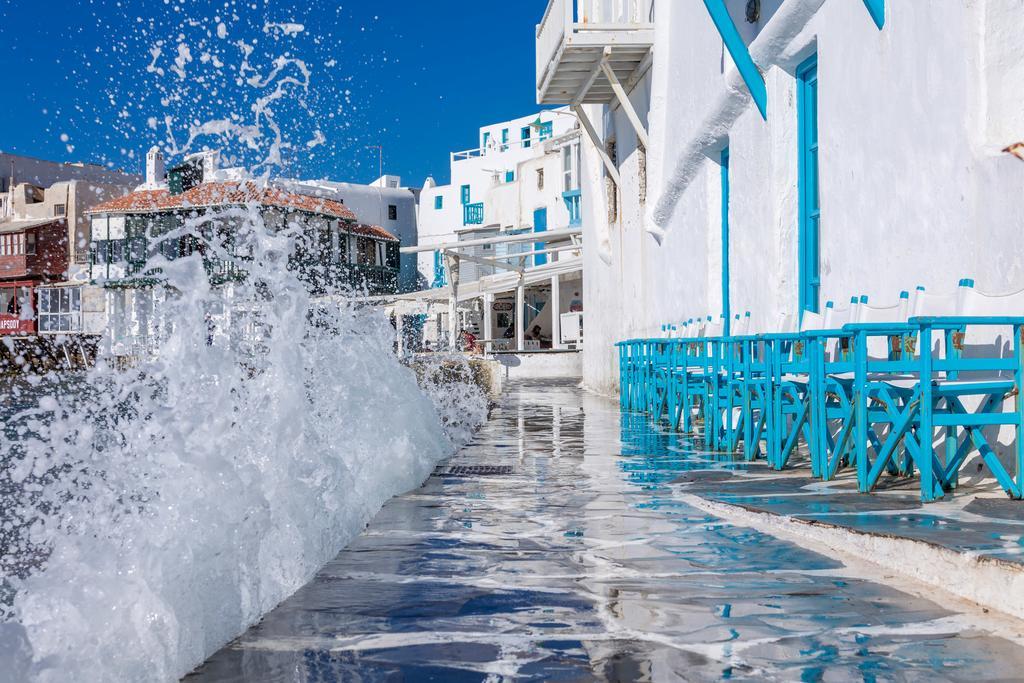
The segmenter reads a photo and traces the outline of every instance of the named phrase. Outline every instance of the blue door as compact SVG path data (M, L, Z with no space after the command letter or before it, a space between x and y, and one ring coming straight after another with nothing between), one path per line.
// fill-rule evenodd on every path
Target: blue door
M799 170L798 186L799 190L799 311L819 312L820 283L820 209L818 130L818 95L817 56L814 55L802 63L797 70Z
M534 211L534 232L545 232L547 229L547 208L541 208ZM539 266L547 263L547 254L536 254L534 257L534 265ZM534 251L545 249L545 242L536 242L534 245Z

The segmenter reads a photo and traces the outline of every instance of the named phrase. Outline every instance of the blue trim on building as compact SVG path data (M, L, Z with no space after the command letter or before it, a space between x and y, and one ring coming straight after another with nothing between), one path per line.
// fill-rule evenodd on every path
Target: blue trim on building
M464 214L464 225L479 225L483 223L484 215L484 204L481 202L477 203L471 204L466 204L463 206Z
M545 232L547 229L547 208L539 208L534 211L534 233ZM547 263L547 254L536 254L534 257L534 265L539 266ZM534 251L545 249L545 242L536 242L534 245Z
M434 251L434 276L432 284L432 288L438 288L446 286L447 282L446 281L441 251Z
M507 170L505 173L505 182L508 183L514 182L515 178L515 171L511 170Z
M542 141L549 139L553 136L553 123L549 121L547 122L542 122L539 128L539 140Z
M731 317L730 294L729 249L729 203L730 199L729 166L730 156L728 147L722 150L720 159L721 165L720 173L721 179L721 220L722 276L722 304L724 320L724 333L727 337L730 333Z
M798 165L799 221L798 227L799 239L798 269L799 273L799 308L801 315L804 310L819 312L820 284L820 206L818 128L818 90L817 57L815 53L797 68Z
M437 195L434 199L434 206L435 210L441 210L443 207L443 195Z
M569 215L569 226L573 228L582 224L581 199L581 191L577 189L571 191L563 192L562 196L567 208Z
M523 142L523 148L530 148L532 143L531 138L531 130L530 126L526 126L521 129L521 138Z
M706 8L735 64L748 88L755 103L763 118L767 120L767 95L765 82L759 70L751 57L747 46L738 32L725 4L725 0L703 0Z
M461 204L465 205L470 203L471 196L470 195L470 185L462 185L460 189Z
M868 11L872 19L879 30L883 29L885 21L885 4L884 0L863 0L864 4Z

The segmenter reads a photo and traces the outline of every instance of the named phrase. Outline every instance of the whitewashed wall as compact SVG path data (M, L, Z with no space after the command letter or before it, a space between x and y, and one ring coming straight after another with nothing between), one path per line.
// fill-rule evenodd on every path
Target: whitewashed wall
M768 122L748 99L737 116L726 108L729 71L734 69L702 2L658 3L654 67L631 96L638 109L649 114L648 202L641 203L637 187L635 136L621 112L591 106L593 119L604 119L605 135L616 136L622 181L619 219L607 226L603 172L594 150L585 148L584 220L588 246L598 244L608 228L612 263L606 264L592 247L586 250L585 288L587 339L584 362L584 381L597 391L614 392L618 381L614 342L627 337L657 333L661 324L721 312L720 169L716 159L727 138L731 156L730 251L732 312L750 311L757 327L768 329L797 308L797 164L795 68L808 54L818 50L821 220L821 302L863 293L878 303L893 301L901 290L923 285L934 291L951 291L961 277L973 277L981 290L1004 291L1024 288L1023 214L1016 199L1024 185L1024 163L999 150L1024 138L1024 0L965 0L946 2L886 1L886 26L879 32L860 0L826 0L785 46L765 46L764 36L799 14L789 10L816 6L809 0L763 3L771 18L751 31L735 13L744 36L755 39L755 54L780 54L766 70ZM699 140L708 157L698 163L659 244L643 229L653 226L650 215L682 152Z
M553 138L568 133L576 124L575 119L556 110L537 113L511 120L481 127L478 132L478 147L469 156L452 158L450 172L451 183L439 186L430 181L426 182L421 193L419 215L419 245L428 245L457 240L457 231L463 229L463 210L461 202L461 186L470 185L470 203L485 202L485 223L498 222L504 227L511 227L513 217L525 218L520 214L529 210L528 219L519 221L516 227L533 227L532 209L543 205L526 186L536 180L521 172L520 166L534 159L542 148L537 129L532 130L530 147L523 147L521 131L539 118L544 122L552 122ZM421 278L429 285L433 278L434 257L431 251L419 255L418 264ZM561 220L558 208L545 194L543 202L550 203L548 226L563 225L569 220L566 210L563 223L553 223L551 219ZM504 188L506 171L515 171L515 190ZM545 188L561 187L561 175L546 179ZM502 150L501 129L509 129L509 144ZM442 209L435 209L436 196L443 197ZM484 133L490 133L490 143L483 147ZM493 200L495 206L487 206Z

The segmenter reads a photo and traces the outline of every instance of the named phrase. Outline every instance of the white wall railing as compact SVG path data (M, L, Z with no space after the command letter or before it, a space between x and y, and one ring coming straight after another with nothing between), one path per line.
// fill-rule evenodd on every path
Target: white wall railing
M563 42L573 32L584 30L631 30L649 27L653 22L653 0L550 0L536 31L536 48L538 87L543 83L552 60Z

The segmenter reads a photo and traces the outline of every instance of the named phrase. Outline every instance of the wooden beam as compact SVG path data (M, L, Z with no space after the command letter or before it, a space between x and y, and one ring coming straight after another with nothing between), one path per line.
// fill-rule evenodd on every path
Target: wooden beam
M499 261L458 252L453 250L441 250L445 256L453 256L482 265L486 265L505 270L515 271L520 273L524 272L522 268Z
M643 145L645 149L649 149L649 137L647 132L629 98L608 62L608 56L610 52L610 48L608 48L600 63L601 68L604 72L606 77L611 85L620 105L625 112L633 127L636 133L638 138Z
M469 240L441 243L430 245L420 245L400 248L400 253L406 254L437 251L448 249L459 249L469 247L499 244L537 241L534 233L522 233L519 234ZM569 238L582 234L582 230L578 228L554 230L545 232L545 241L552 241L556 239Z
M621 179L617 168L609 156L602 140L587 116L585 111L581 105L574 105L573 110L577 115L587 134L604 164L607 171L617 185L621 187Z
M589 92L594 83L602 71L602 64L608 53L609 48L606 48L603 56L594 61L590 71L583 84L578 90L571 103L574 107L582 102Z

